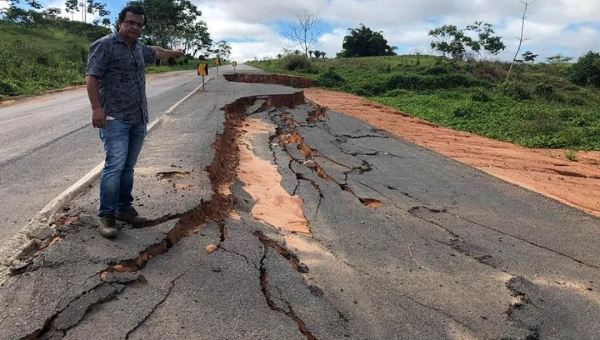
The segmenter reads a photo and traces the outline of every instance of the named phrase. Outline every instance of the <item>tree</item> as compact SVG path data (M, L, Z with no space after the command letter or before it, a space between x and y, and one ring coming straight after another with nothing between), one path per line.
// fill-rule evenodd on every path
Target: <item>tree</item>
M578 85L587 86L593 85L596 86L600 86L600 53L589 51L588 53L579 58L577 62L573 64L570 70L570 78L572 82Z
M506 82L510 81L509 80L510 75L516 61L521 48L523 42L530 39L531 38L524 38L524 28L525 20L527 17L527 13L528 7L536 1L537 0L519 0L524 6L524 11L522 19L521 32L520 37L517 37L518 41L519 39L519 44L516 52L507 74Z
M43 8L39 1L35 0L3 0L9 3L9 8L12 7L17 7L17 5L22 3L23 2L33 9L37 9L38 10Z
M444 25L444 26L436 28L430 31L428 35L433 37L438 40L430 43L431 48L438 51L442 53L444 58L448 55L456 55L465 50L461 38L465 35L454 25Z
M8 3L8 7L0 11L4 16L6 20L14 22L20 22L26 24L34 24L42 20L43 16L40 10L44 7L36 0L2 0ZM32 8L30 9L26 9L21 6L17 5L24 4Z
M315 59L322 58L324 59L326 54L327 53L317 50L313 52L314 54Z
M535 60L539 55L535 54L532 54L534 53L530 51L526 51L526 52L522 54L523 61L525 62L529 62L533 63Z
M496 55L506 47L498 36L491 36L495 33L491 24L481 21L477 21L472 24L467 26L464 30L460 30L454 25L446 25L434 29L429 32L429 36L436 38L437 40L430 43L431 48L442 53L445 58L448 54L455 60L464 60L468 58L477 59L481 57L482 50L491 55ZM474 32L477 37L476 40L465 33L470 31ZM472 52L467 51L468 47Z
M559 54L558 55L547 57L546 60L549 64L553 64L554 65L558 64L562 64L570 62L573 58L571 57L561 56L563 55Z
M65 10L66 12L71 14L71 20L74 20L74 13L79 11L79 5L78 0L66 0L65 3Z
M193 51L192 56L195 57L197 53L201 54L207 51L212 46L213 42L208 31L205 21L198 21L192 26L185 28L184 33L180 40L180 42L184 49L185 50Z
M62 11L58 8L48 8L46 9L45 9L41 12L44 18L49 18L54 19L58 18Z
M396 55L395 51L396 47L389 46L387 41L383 36L382 32L375 32L361 23L359 28L351 29L349 27L350 34L344 37L343 46L342 44L343 50L338 54L342 57L355 57L378 56L387 56Z
M183 47L184 50L193 50L194 54L205 51L205 54L212 44L206 23L199 19L203 13L189 0L140 0L138 1L129 1L127 5L140 5L144 7L148 23L143 33L142 39L148 43L170 49L177 47Z
M473 25L468 25L465 30L468 31L472 31L476 33L478 40L474 40L470 38L466 40L466 44L480 57L481 47L487 54L495 56L501 51L505 49L506 47L502 42L500 37L496 36L492 36L492 34L495 34L492 24L485 22L479 21L475 21Z
M93 14L97 14L101 17L105 17L111 14L106 8L108 6L104 3L96 2L93 0L87 0L87 13Z
M308 51L317 45L322 33L321 21L318 14L311 12L304 8L302 14L296 14L297 22L289 25L289 31L284 34L286 38L290 40L294 45L288 47L291 49L299 46L308 58Z
M230 57L231 53L231 47L229 43L225 41L219 41L216 45L216 49L214 52L220 57L224 57L222 58L226 60Z

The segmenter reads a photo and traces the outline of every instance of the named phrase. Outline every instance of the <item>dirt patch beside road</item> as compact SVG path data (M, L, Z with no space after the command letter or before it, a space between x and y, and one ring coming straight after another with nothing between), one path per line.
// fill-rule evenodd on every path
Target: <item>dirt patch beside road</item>
M386 106L349 94L313 88L303 90L307 98L334 111L350 115L416 144L476 168L506 181L550 197L594 215L600 217L600 152L577 152L577 162L566 159L565 150L550 150L530 149L464 132L456 131L413 117Z

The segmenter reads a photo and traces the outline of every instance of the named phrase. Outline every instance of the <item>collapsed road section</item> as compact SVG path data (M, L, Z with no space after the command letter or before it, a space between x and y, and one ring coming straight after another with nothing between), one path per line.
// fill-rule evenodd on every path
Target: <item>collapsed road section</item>
M569 223L592 240L595 231L580 214L564 210L556 203L515 188L408 143L364 123L306 101L300 91L279 86L235 83L217 79L206 93L196 95L166 119L162 127L147 142L136 175L140 210L153 218L143 229L125 227L116 242L102 239L92 225L97 187L75 200L59 220L65 223L55 238L31 260L24 271L16 272L0 289L0 339L348 339L532 339L555 338L591 339L600 331L594 322L600 315L598 260L579 251L570 240L556 239L560 225Z

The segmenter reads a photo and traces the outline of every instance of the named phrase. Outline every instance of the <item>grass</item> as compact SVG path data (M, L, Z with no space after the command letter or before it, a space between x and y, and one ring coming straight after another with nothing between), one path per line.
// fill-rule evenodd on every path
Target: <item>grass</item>
M510 82L505 82L508 64L488 61L469 63L452 62L436 56L407 56L314 60L305 65L293 60L302 56L289 56L278 60L255 61L248 64L270 72L302 75L317 81L321 87L355 94L392 107L411 115L451 128L534 148L565 148L573 150L600 150L600 97L598 89L575 86L567 80L570 65L523 64L515 66ZM303 65L291 70L290 66Z
M0 100L22 96L39 94L52 89L84 84L84 78L89 46L97 38L110 33L108 29L97 26L77 22L59 21L41 26L27 26L0 20ZM149 66L146 72L151 73L193 69L197 69L197 61L190 60L187 65L163 66Z
M565 154L565 156L568 160L573 161L577 161L577 155L576 151L572 150L567 150Z
M84 60L87 56L87 49L89 42L86 37L57 30L38 27L25 28L21 26L0 21L0 98L38 93L48 89L83 83Z

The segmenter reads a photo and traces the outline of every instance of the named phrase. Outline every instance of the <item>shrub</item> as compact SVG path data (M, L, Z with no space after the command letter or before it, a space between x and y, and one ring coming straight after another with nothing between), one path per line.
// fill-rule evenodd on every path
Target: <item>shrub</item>
M398 89L417 90L419 91L431 89L450 89L462 87L490 86L489 82L483 81L464 74L455 74L432 75L402 74L396 74L389 78L386 86L388 90Z
M471 117L473 116L475 112L472 106L471 105L467 105L467 106L456 108L453 112L454 116L458 118Z
M567 101L568 103L568 104L576 106L583 106L587 105L587 104L586 100L580 97L569 97Z
M572 150L568 150L567 152L566 150L565 156L568 160L573 161L577 161L577 155L576 151Z
M338 87L345 83L345 79L336 72L335 72L334 68L330 68L325 72L318 76L318 81L321 86L328 87Z
M289 54L281 59L281 66L286 70L292 71L301 70L310 70L311 66L310 60L304 55Z
M360 85L360 88L364 90L366 93L370 93L372 95L380 95L388 91L387 83L384 81L376 79L373 79L369 81Z
M578 60L570 69L570 78L572 82L578 85L585 86L600 86L600 54L591 51L586 54L578 59Z
M582 145L585 136L584 135L583 131L579 128L570 128L562 132L561 136L565 143L565 146L572 147L577 147Z
M498 63L486 61L481 61L467 65L467 71L469 71L474 77L485 80L495 83L506 80L507 71L502 63Z
M385 95L387 97L396 97L410 95L412 94L412 92L404 89L396 89L388 91Z
M568 122L566 121L571 121L576 117L578 116L578 113L575 111L571 109L563 109L558 112L558 118L563 121Z
M552 101L556 102L563 103L567 101L562 93L558 93L552 85L547 83L541 83L536 85L534 92L535 95L548 101Z
M537 146L551 146L552 144L549 140L551 136L555 136L561 130L564 123L551 118L547 115L542 114L537 117L531 121L527 122L521 126L521 134L525 136L531 137L538 136L544 136L547 141L541 142ZM555 145L560 147L565 145Z
M373 95L373 94L362 88L356 88L349 91L350 93L363 97L372 97Z
M0 79L0 97L7 96L16 96L20 94L18 87L14 84L10 82Z
M551 99L553 96L555 92L553 86L549 84L545 83L541 83L536 85L534 92L537 95L546 99Z
M434 66L429 68L425 70L425 73L431 75L438 75L447 74L451 72L451 71L448 67L441 65L434 65Z
M524 87L522 85L511 82L506 82L499 86L501 93L508 97L518 100L530 100L532 97L530 92Z
M471 93L471 98L473 101L480 102L489 102L492 100L490 96L484 89L480 88L476 88L472 94Z

